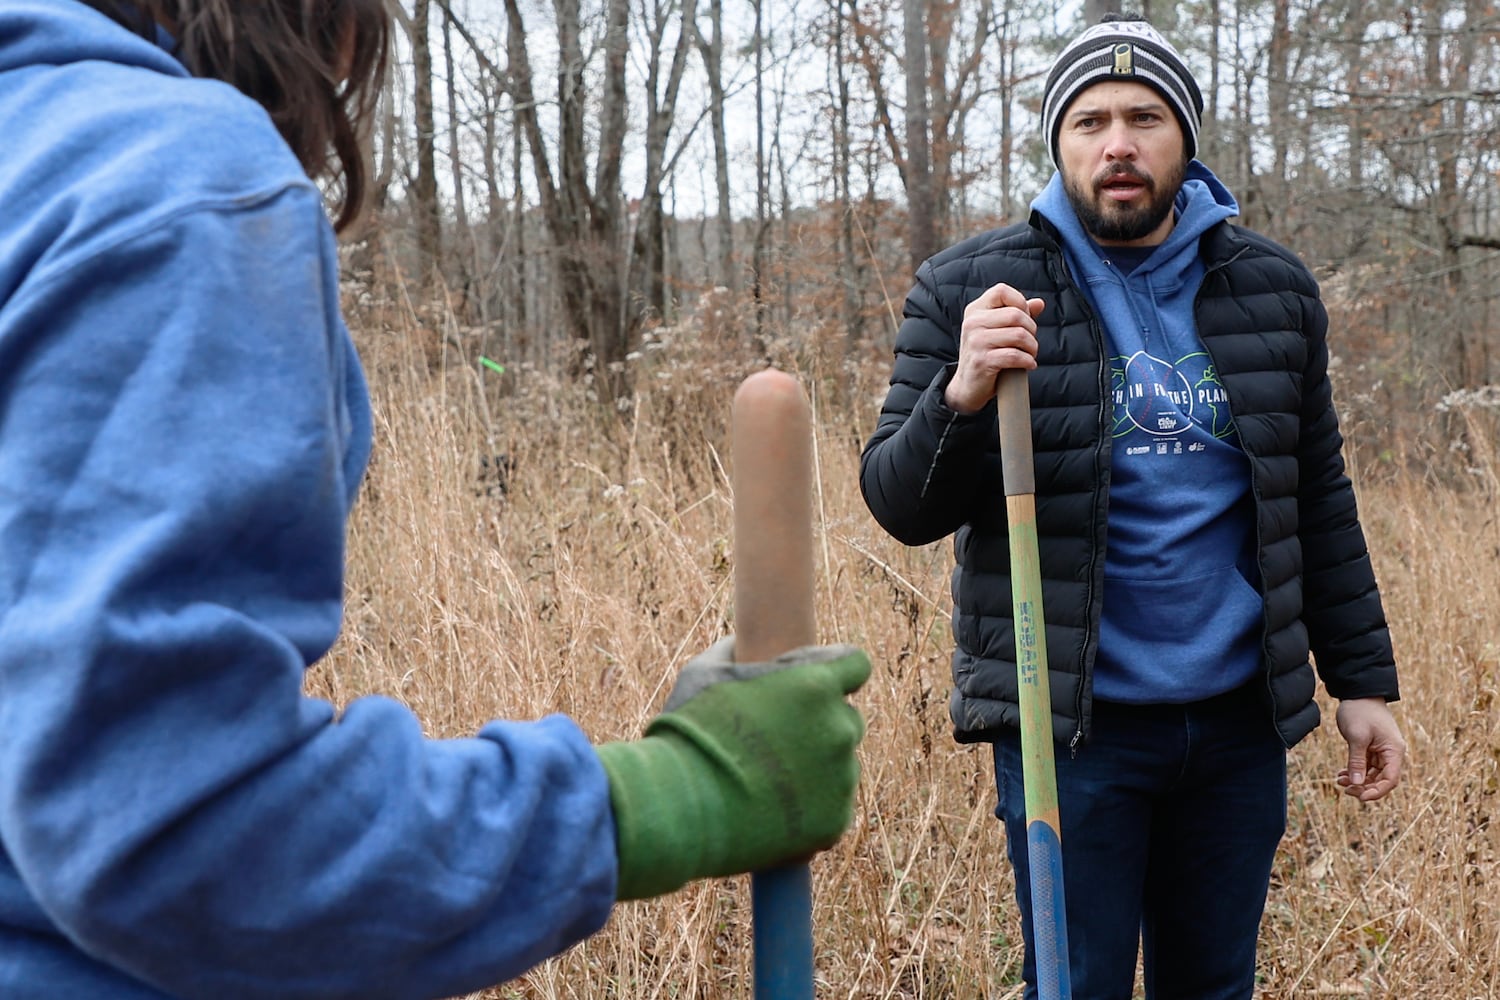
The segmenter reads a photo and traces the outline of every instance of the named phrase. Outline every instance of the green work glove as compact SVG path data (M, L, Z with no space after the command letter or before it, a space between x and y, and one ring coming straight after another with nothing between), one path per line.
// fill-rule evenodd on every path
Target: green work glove
M862 715L845 700L870 677L871 663L852 645L806 646L766 663L734 663L732 636L691 660L682 672L662 714L652 720L641 740L604 744L596 748L610 780L619 862L618 900L639 899L674 891L690 880L755 871L806 858L836 842L851 820L859 767L855 749L866 729Z

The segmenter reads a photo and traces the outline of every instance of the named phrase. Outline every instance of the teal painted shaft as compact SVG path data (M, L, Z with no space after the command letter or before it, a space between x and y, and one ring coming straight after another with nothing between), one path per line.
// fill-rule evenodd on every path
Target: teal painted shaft
M1028 378L1025 370L1009 368L1000 375L997 403L1009 536L1023 772L1032 909L1033 938L1040 1000L1071 1000L1071 986L1068 962L1067 929L1053 737L1035 503L1035 480Z

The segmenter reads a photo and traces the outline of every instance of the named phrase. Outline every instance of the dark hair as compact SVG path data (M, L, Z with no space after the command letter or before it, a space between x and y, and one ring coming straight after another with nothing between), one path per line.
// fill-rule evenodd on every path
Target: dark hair
M158 24L176 39L175 54L193 75L227 82L263 106L310 177L337 181L335 227L341 231L357 218L368 192L368 169L362 145L377 102L388 53L392 25L382 0L80 0L147 38L155 38Z

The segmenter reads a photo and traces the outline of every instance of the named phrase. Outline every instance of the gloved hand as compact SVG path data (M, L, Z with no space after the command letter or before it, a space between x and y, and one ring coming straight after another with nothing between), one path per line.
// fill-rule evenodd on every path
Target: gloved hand
M618 900L639 899L674 891L690 880L756 871L804 858L835 843L852 819L854 792L860 769L854 750L866 730L863 716L844 699L865 683L872 669L866 655L851 645L806 646L766 663L734 663L732 635L688 662L661 713L638 741L607 743L596 748L610 781L619 859Z

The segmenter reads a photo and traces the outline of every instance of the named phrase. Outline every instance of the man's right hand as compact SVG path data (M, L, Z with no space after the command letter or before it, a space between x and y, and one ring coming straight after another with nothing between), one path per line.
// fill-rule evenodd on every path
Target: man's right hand
M958 413L974 413L982 408L995 396L998 376L1003 369L1018 368L1029 370L1035 368L1038 348L1036 319L1046 306L1039 298L1028 299L1019 291L1003 282L989 288L966 307L961 328L958 367L944 392L944 403Z

